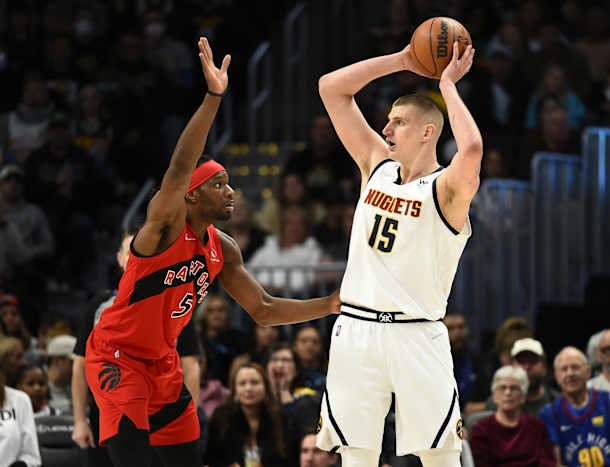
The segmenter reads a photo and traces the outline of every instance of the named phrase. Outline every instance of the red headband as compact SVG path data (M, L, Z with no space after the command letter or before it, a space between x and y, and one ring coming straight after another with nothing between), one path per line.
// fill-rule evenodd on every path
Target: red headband
M193 173L189 187L187 192L190 192L202 184L210 178L220 172L226 170L222 165L213 160L210 160L197 167Z

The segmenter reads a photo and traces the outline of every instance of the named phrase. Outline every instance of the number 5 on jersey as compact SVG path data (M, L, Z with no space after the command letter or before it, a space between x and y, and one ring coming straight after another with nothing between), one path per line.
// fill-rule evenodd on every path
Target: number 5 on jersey
M382 215L376 214L375 217L374 225L369 238L368 243L371 248L376 248L380 251L386 253L391 253L395 241L398 225L398 220L381 216ZM383 220L384 221L381 231L380 238L378 239L379 228Z

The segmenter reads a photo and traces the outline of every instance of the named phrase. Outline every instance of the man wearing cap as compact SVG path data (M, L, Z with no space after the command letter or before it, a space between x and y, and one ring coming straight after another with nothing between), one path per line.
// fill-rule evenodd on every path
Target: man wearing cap
M198 450L199 424L194 403L184 384L175 340L190 320L193 308L203 301L213 280L218 276L224 288L259 324L268 325L295 323L317 318L339 311L338 293L326 298L300 301L271 297L245 269L239 248L233 239L216 229L213 222L229 219L233 210L233 190L228 183L228 172L216 161L207 161L196 166L204 148L207 136L228 83L229 55L225 56L219 69L215 66L208 40L202 37L199 42L199 56L208 89L204 99L182 132L163 178L160 189L148 204L146 220L132 241L129 258L113 304L105 310L87 341L85 364L86 378L100 410L100 445L107 445L114 467L150 466L151 460L150 445L154 446L164 464L185 467L201 467L202 461Z
M516 341L511 348L510 354L512 361L512 365L524 369L527 373L529 384L526 399L521 408L522 412L528 415L537 416L542 408L547 404L559 397L560 393L546 384L547 376L547 369L545 360L545 356L542 344L537 340L530 338L524 338ZM497 407L491 395L486 402L485 409L495 411Z
M61 413L72 413L71 383L72 369L72 365L75 355L73 351L76 343L76 339L73 335L57 335L49 341L47 348L47 368L49 391L50 392L49 405L57 410Z
M597 359L601 367L601 372L596 376L592 378L587 382L587 386L593 388L600 390L610 391L610 330L605 330L600 339L597 354Z

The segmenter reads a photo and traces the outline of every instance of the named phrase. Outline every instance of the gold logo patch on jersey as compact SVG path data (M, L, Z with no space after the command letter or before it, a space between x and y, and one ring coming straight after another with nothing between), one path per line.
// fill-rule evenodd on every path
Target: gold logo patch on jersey
M464 433L463 426L463 419L460 417L457 422L456 425L456 434L460 440L463 440Z
M316 434L317 434L321 431L323 426L323 422L322 415L320 415L316 428Z
M598 415L600 416L596 416L591 419L592 421L593 426L603 426L604 424L604 416L602 415Z

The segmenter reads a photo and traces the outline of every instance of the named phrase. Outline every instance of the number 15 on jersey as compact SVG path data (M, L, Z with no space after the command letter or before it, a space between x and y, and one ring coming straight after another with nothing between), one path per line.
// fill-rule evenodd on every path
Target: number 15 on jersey
M368 243L371 248L375 248L384 253L390 253L392 250L395 242L398 225L398 220L376 214L373 227L369 238ZM383 223L380 234L378 236L380 225Z

